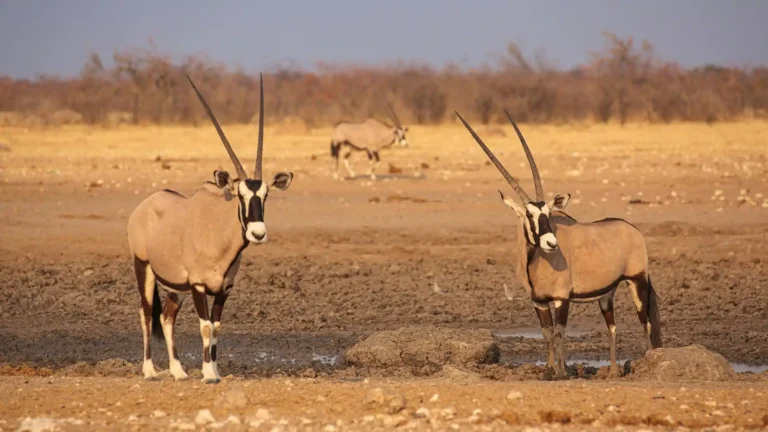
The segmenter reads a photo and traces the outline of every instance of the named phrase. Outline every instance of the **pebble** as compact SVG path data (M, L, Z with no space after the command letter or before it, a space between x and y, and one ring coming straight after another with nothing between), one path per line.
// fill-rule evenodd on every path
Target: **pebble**
M155 410L152 415L157 418L162 418L168 416L166 415L168 414L163 411L159 410Z
M203 425L216 422L215 421L215 419L209 409L204 409L199 411L195 419L195 423L199 425Z
M437 394L432 394L434 395L430 398L430 402L437 402L439 399L439 395Z
M195 424L191 423L179 423L174 427L179 430L190 431L195 430Z
M430 412L427 408L423 407L420 407L414 414L415 417L420 418L429 418L430 416Z
M379 388L378 387L369 391L364 402L368 405L374 405L382 409L389 414L394 414L404 409L406 405L406 401L404 397L392 390Z
M515 390L513 390L509 392L506 397L509 400L518 400L523 398L523 394L519 391Z

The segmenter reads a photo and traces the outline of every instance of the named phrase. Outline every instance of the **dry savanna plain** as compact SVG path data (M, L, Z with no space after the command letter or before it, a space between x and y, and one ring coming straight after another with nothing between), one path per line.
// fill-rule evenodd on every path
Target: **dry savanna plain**
M512 191L462 126L411 127L408 147L383 151L379 178L332 179L328 128L299 133L267 126L264 159L265 176L287 169L296 175L289 190L272 192L265 212L270 242L246 249L233 292L225 307L219 346L220 385L200 384L201 348L198 321L190 301L181 309L176 336L179 355L193 379L176 382L165 373L159 382L142 380L138 293L126 233L127 218L139 202L164 187L190 194L218 168L234 171L212 127L65 127L45 129L0 128L0 281L0 395L0 430L373 430L642 429L711 428L716 430L765 428L768 423L768 374L759 367L768 363L768 122L650 125L521 125L540 168L546 194L572 193L567 212L582 222L616 216L630 220L646 236L654 285L659 295L665 347L699 344L735 363L738 374L723 382L669 382L625 376L608 380L602 363L608 356L607 331L596 303L572 305L567 338L570 380L550 381L543 365L545 349L533 307L514 279L516 217L500 200L497 190ZM365 368L346 362L345 351L372 333L406 326L494 331L500 351L499 363L472 370L457 368ZM616 297L619 359L623 362L645 356L644 336L628 291L621 286ZM476 129L528 191L534 190L523 152L510 126ZM246 167L253 167L256 148L256 125L224 128ZM152 341L156 366L168 368L164 343ZM360 154L352 159L358 173L365 173L368 160Z

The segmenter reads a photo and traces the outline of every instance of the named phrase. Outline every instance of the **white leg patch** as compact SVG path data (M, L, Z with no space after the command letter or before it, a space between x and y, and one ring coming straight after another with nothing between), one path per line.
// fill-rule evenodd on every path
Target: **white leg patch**
M142 371L145 378L145 379L149 379L157 377L157 374L155 368L151 359L147 359L143 362Z
M344 163L346 170L347 170L350 177L355 177L356 175L353 169L352 169L348 158L346 158L344 159Z
M203 381L215 381L219 379L218 375L216 371L215 362L203 362L202 369Z
M609 328L610 333L615 336L616 334L616 326L614 325L610 325Z
M642 302L640 298L639 297L635 283L631 282L629 282L630 294L631 292L632 299L637 311L641 311L642 307Z

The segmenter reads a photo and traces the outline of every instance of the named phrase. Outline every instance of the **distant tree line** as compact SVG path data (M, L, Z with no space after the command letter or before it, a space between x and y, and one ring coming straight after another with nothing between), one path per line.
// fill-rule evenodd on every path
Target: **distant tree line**
M605 48L590 55L583 65L567 71L554 68L543 58L528 59L514 43L493 63L472 69L451 65L438 69L425 65L403 63L391 66L337 66L320 63L312 73L295 67L276 67L266 73L266 117L272 121L298 118L310 126L331 125L342 119L361 119L369 115L385 118L378 96L385 96L394 107L402 121L409 124L431 124L454 121L453 109L480 124L504 122L502 108L507 108L518 121L546 123L582 122L628 122L713 121L765 117L768 110L768 67L718 67L685 68L657 57L651 45L605 33ZM258 75L232 69L197 56L178 62L154 50L130 50L114 53L112 65L106 68L98 54L91 54L78 77L70 79L42 76L32 80L0 77L0 125L24 122L39 124L85 123L106 125L124 123L147 124L197 123L208 122L184 75L190 74L207 97L222 123L247 123L253 120L258 110Z

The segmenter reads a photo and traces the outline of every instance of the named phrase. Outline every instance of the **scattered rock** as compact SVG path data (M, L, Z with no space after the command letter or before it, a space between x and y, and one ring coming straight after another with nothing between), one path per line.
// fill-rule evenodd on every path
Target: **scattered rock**
M167 415L168 414L163 411L159 410L155 410L152 414L153 417L160 418L166 417Z
M571 414L567 412L558 410L547 410L545 411L540 411L539 414L542 422L547 423L555 423L566 424L571 422Z
M682 236L686 237L691 236L700 236L712 234L712 230L679 221L665 221L650 228L647 233L650 236L667 236L671 237Z
M139 372L139 366L120 358L114 358L101 361L96 364L94 368L96 374L103 376L114 377L129 377L136 376Z
M40 432L44 431L53 430L56 428L57 421L55 419L44 417L38 417L34 418L26 417L21 423L20 427L16 430L19 432Z
M368 199L370 200L367 200L371 203L380 203L381 201L381 199L377 196L375 196Z
M237 416L233 415L231 415L226 419L225 423L234 424L241 424L241 420Z
M85 362L77 362L79 363L65 367L62 371L63 376L87 376L92 375L94 371L94 367L89 364Z
M459 366L471 366L482 364L497 363L499 358L499 348L492 332L484 329L452 329L428 326L430 327L406 327L391 331L382 331L373 334L347 351L346 358L348 363L356 366L374 368L411 367L421 368L429 364L443 365L448 364Z
M391 163L388 163L388 170L389 174L401 174L403 173L403 169L396 166Z
M366 394L365 404L373 406L389 414L396 414L405 408L406 404L406 399L400 394L390 389L383 389L378 387L369 391L367 395Z
M506 397L509 400L518 400L523 398L523 394L519 391L515 390L513 390L509 392Z
M675 381L726 381L736 379L736 374L732 367L722 355L711 351L700 345L696 344L680 348L659 348L647 352L643 358L632 364L631 369L631 377L635 379L662 381L666 382Z
M204 425L212 423L216 421L209 409L204 409L199 411L195 419L195 423L199 425Z
M235 387L224 393L218 396L215 401L215 406L222 408L245 408L248 404L248 400L246 395L244 391L241 387Z

